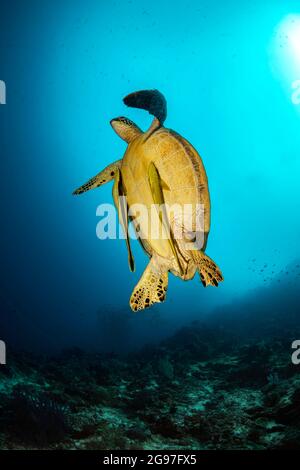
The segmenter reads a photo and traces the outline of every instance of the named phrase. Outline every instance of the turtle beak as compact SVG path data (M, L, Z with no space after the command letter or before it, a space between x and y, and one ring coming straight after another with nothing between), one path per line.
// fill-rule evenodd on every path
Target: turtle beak
M110 121L110 124L119 137L128 142L127 133L128 122L127 124L126 122L126 118L120 117L116 118L115 118Z
M122 117L118 117L111 120L110 123L112 127L115 131L122 139L128 143L130 143L135 138L141 134L141 131L132 121L125 117L121 116Z

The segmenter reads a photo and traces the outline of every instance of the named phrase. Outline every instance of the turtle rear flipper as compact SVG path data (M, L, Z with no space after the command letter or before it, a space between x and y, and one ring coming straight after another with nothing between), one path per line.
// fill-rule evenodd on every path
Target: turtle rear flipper
M155 303L163 302L165 300L168 283L168 270L159 271L153 262L153 258L152 258L145 270L141 278L135 288L131 296L130 301L130 308L134 311L142 310L149 307Z
M210 285L218 287L219 282L223 281L224 279L220 269L213 260L201 251L195 250L191 250L190 253L192 258L195 263L200 276L201 281L204 287Z

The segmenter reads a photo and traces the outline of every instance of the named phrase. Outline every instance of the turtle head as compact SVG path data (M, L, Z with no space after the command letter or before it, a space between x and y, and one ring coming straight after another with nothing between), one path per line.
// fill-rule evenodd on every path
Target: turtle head
M132 142L135 138L141 135L142 133L141 129L129 119L125 117L119 117L111 120L110 123L113 128L118 135L125 141L128 143Z

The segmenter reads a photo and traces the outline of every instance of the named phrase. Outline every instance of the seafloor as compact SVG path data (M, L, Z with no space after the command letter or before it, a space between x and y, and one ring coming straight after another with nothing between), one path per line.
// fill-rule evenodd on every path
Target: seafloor
M276 317L259 312L258 319L244 319L241 327L236 317L224 324L216 316L215 323L205 324L195 323L181 330L158 346L150 347L126 357L106 356L99 354L89 354L77 349L66 351L58 357L48 358L10 352L9 365L0 367L0 443L1 449L162 449L277 449L300 448L300 367L291 363L291 340L296 339L293 324L298 321L296 312L289 324L280 322Z

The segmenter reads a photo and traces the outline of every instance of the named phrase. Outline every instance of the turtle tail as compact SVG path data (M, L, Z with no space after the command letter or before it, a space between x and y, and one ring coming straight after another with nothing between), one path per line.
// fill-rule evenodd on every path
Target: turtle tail
M163 124L167 116L167 105L165 97L157 90L143 90L134 92L126 96L123 100L126 105L130 107L138 108L146 110L152 115L158 119L161 125Z

